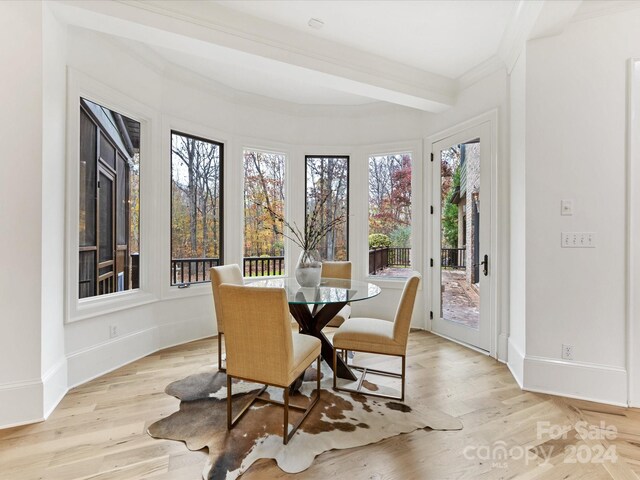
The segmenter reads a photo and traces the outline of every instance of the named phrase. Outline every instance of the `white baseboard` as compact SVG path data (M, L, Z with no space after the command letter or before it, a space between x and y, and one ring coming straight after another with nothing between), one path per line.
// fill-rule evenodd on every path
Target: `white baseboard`
M136 360L162 349L213 335L216 331L209 318L193 318L188 320L160 325L118 337L73 353L67 356L68 374L68 382L69 388L75 387L119 368Z
M508 350L507 365L513 376L516 381L522 390L523 386L524 372L524 355L509 337L508 344Z
M158 326L158 350L186 343L192 341L217 335L217 326L214 318L206 317L164 324Z
M44 420L42 399L43 397L43 385L41 379L36 379L31 381L7 383L0 386L0 428L8 428L41 421Z
M68 370L68 383L70 389L87 382L158 350L157 327L155 326L150 328L114 338L102 343L72 353L67 356Z
M549 394L626 407L628 403L627 392L627 372L624 368L559 360L539 357L526 356L524 360L524 379L523 386L525 390Z
M43 409L45 420L50 415L66 394L68 390L67 361L66 357L63 357L43 375L42 379L43 389Z

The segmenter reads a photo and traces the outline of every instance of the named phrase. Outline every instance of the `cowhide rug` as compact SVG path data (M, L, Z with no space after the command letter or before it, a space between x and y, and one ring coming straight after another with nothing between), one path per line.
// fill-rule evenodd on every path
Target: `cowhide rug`
M460 420L406 398L405 403L357 394L332 391L332 373L323 361L320 399L286 447L282 442L283 407L257 401L229 433L226 427L226 374L216 371L195 374L167 386L166 393L181 400L179 411L151 425L147 430L151 437L184 441L190 450L199 450L208 447L209 459L203 472L203 478L209 480L236 479L258 459L273 458L282 470L289 473L301 472L309 467L317 455L332 449L345 449L375 443L387 438L419 429L446 430L458 430L463 427ZM236 415L257 391L260 385L234 380L233 393L233 411ZM299 393L291 396L291 404L304 405L316 388L316 369L309 368ZM269 388L266 392L274 399L282 400L282 389ZM369 390L398 392L366 381L365 385ZM289 420L292 425L302 414L290 408Z

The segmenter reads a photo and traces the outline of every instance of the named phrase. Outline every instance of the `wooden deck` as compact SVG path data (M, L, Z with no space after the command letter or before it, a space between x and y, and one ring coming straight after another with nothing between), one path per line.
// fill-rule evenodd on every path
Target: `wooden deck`
M259 461L242 478L246 479L287 478L322 479L330 478L371 479L493 479L508 478L531 479L636 479L640 469L640 410L612 407L521 391L505 366L488 357L424 332L411 332L409 343L407 393L443 411L461 418L465 429L459 432L418 431L364 447L321 454L309 470L297 475L284 474L270 461ZM153 439L144 432L149 424L177 410L179 401L163 393L165 386L172 381L212 368L216 357L216 339L206 339L160 351L72 390L46 422L0 431L0 478L15 480L45 479L49 480L100 479L200 480L207 452L191 452L180 442ZM493 453L501 444L513 452L526 451L542 445L540 452L550 451L554 453L547 464L541 459L508 458L496 461L484 459L486 447ZM614 446L619 460L602 463L565 463L573 459L564 453L574 448L592 454ZM616 427L618 431L613 440L595 440L584 437L571 428L579 421ZM548 434L538 435L540 426L557 426L570 433L566 439L551 440Z

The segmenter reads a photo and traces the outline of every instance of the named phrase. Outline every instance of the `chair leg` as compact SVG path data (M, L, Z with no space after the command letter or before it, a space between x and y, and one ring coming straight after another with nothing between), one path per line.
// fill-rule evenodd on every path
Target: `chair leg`
M333 365L333 390L336 390L337 388L336 380L337 374L336 375L337 369L337 349L335 348L334 347L332 363Z
M283 444L287 445L289 438L288 433L289 399L289 389L288 387L284 389L284 412L283 431L284 429L283 436Z
M401 401L404 401L405 392L405 388L406 368L406 355L402 355L402 361L401 392Z
M232 377L229 375L227 375L227 429L231 431L232 425Z
M318 397L320 393L321 375L321 358L322 357L318 356L317 361L317 393Z
M223 333L219 331L218 336L218 371L226 372L226 368L222 366L222 337Z
M404 401L405 383L406 361L405 355L393 355L401 357L402 361L402 369L400 374L392 372L378 370L367 367L363 367L354 365L350 365L350 369L362 371L362 375L357 387L355 389L343 387L338 387L335 373L333 377L333 390L354 393L361 393L368 396ZM378 394L367 391L368 392L362 392L361 390L365 377L367 373L386 376L401 379L401 392L400 396L389 395L385 394ZM337 349L334 348L334 356L333 363L335 372L337 364ZM357 350L350 350L356 352Z

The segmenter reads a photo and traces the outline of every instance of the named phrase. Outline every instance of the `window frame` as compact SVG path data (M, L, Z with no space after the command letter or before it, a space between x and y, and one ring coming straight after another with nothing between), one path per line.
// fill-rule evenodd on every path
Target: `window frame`
M347 165L347 170L346 201L346 237L345 241L346 249L346 257L345 261L349 261L350 257L350 198L351 192L350 188L351 178L351 156L344 154L337 155L331 154L305 154L304 171L304 225L306 231L307 225L307 211L308 193L307 189L308 159L317 158L321 159L326 158L346 159Z
M173 240L173 184L172 178L173 172L173 159L172 138L174 134L198 141L204 142L218 146L220 150L219 185L219 209L220 215L219 238L219 265L225 265L225 211L224 192L225 178L224 174L225 152L225 144L223 141L211 140L201 135L185 133L182 129L170 128L169 131L169 270L169 280L168 285L170 289L184 289L193 286L211 284L210 280L205 280L197 282L189 282L173 284L170 273L171 269Z
M154 126L159 124L157 112L144 104L76 70L68 68L68 77L66 106L67 129L66 136L67 150L65 162L66 169L65 210L65 301L65 324L71 323L154 302L159 298L153 280L155 276L151 227L153 214L149 206L153 203L152 189L154 170L151 159L154 158ZM78 291L79 271L79 221L80 169L79 165L80 147L80 107L82 98L119 113L140 123L140 208L139 231L141 259L139 269L139 288L88 297L80 299Z

